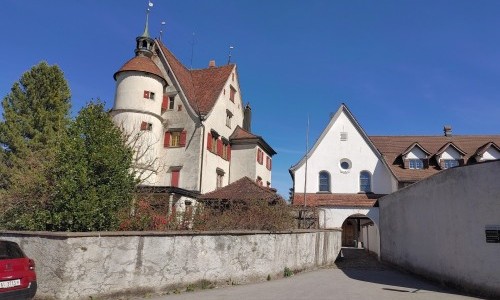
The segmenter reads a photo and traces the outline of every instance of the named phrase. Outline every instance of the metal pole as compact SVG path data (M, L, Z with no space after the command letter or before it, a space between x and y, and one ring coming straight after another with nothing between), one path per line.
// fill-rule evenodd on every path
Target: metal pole
M305 229L305 218L306 214L307 198L306 193L307 195L307 177L308 161L309 141L308 137L309 135L309 113L307 116L306 141L306 148L305 163L305 167L304 186L304 202L303 221L303 226Z

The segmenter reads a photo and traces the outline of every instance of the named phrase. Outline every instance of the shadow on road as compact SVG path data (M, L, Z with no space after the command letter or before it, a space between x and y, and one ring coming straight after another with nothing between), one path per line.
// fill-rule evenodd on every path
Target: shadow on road
M340 254L335 263L336 267L342 271L347 276L352 279L380 284L390 286L381 288L388 291L404 293L415 293L422 290L437 292L442 292L459 295L465 295L457 290L450 289L433 282L420 278L420 280L415 280L415 276L378 261L377 256L368 252L363 249L351 248L342 248L342 258Z

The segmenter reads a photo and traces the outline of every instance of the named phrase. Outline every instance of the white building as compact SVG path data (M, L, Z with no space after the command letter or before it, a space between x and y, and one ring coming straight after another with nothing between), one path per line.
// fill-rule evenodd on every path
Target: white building
M379 253L380 246L378 236L379 213L377 199L410 184L423 179L444 169L455 166L480 162L493 159L500 159L500 136L456 136L451 134L451 127L445 127L445 136L368 136L344 103L342 104L307 155L290 168L294 188L293 205L319 207L319 223L322 228L343 227L343 245L348 246L357 246L362 243L373 252Z
M200 194L212 191L246 176L265 186L271 186L271 170L272 156L276 153L261 137L251 133L250 124L251 112L250 105L243 105L237 67L234 63L217 67L214 60L209 62L208 68L189 70L180 62L160 40L153 39L149 36L147 22L144 33L136 39L135 56L123 65L114 75L116 82L116 95L112 111L113 121L127 133L129 142L135 150L135 168L142 185L170 194L172 201L181 205L192 202Z

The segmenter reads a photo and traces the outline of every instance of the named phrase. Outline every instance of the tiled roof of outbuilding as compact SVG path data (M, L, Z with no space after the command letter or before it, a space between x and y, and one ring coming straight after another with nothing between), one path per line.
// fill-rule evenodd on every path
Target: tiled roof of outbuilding
M464 162L469 163L476 161L474 156L482 146L491 142L496 144L500 144L500 135L454 135L452 136L371 136L369 137L375 146L380 152L392 171L399 181L418 181L441 171L436 162L434 156L446 145L450 142L464 152ZM429 152L431 157L428 168L422 169L405 169L403 163L401 156L410 145L417 143L422 147Z
M244 177L226 186L211 192L201 195L198 199L202 201L205 200L218 200L241 201L245 201L262 200L270 202L280 202L285 200L278 194L277 194L275 189L264 187L259 185L248 177Z
M376 201L380 198L385 195L377 194L351 194L329 193L306 193L306 206L320 206L343 207L372 207L376 206ZM304 193L295 193L294 195L292 205L304 205Z
M164 77L162 73L158 67L149 57L143 56L136 56L125 63L114 75L114 79L116 80L116 75L121 72L126 71L135 71L144 72L156 75L165 81Z
M233 144L247 144L251 143L254 144L258 144L267 154L271 155L271 156L276 154L276 151L260 136L255 135L245 130L238 125L233 132L229 138L230 142Z

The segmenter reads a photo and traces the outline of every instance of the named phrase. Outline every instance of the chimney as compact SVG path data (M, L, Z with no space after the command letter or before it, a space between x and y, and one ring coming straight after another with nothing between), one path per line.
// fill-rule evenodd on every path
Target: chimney
M244 110L243 128L245 130L249 132L251 132L251 108L249 104L250 103L247 103Z
M209 63L209 68L213 68L217 66L216 65L215 60L210 60Z
M447 137L451 137L452 135L452 129L451 125L445 125L444 128L444 135Z

